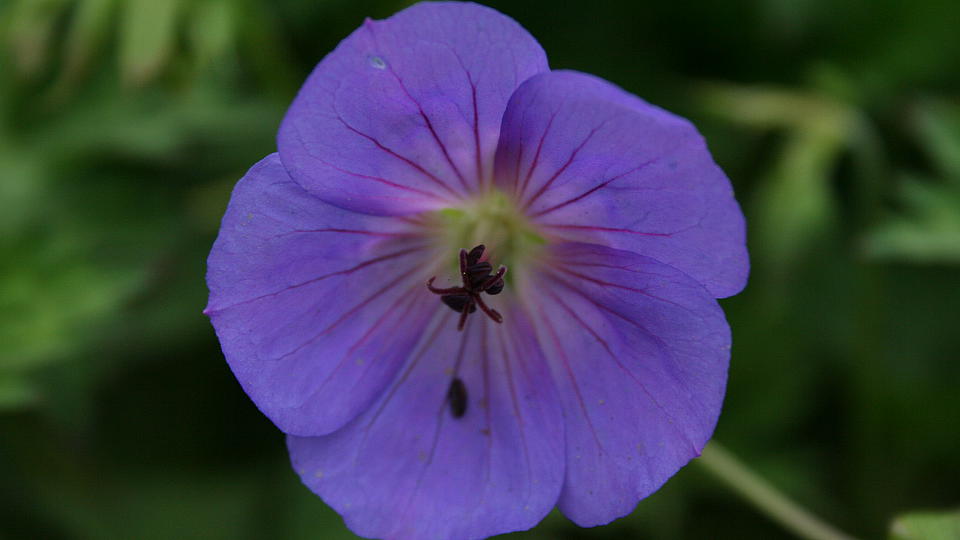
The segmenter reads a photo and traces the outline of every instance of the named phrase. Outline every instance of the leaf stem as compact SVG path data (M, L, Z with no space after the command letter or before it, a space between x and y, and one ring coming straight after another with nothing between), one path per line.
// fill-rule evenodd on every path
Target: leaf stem
M763 513L800 537L809 540L853 540L853 538L821 520L800 506L748 468L721 445L716 442L710 442L704 449L700 458L695 460Z

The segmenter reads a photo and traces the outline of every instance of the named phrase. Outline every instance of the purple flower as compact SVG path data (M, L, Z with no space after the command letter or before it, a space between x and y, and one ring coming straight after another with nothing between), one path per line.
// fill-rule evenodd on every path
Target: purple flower
M306 485L340 513L359 535L394 538L472 538L533 527L555 506L580 526L599 525L626 514L701 450L713 431L723 400L730 345L729 328L715 299L741 291L747 276L744 221L729 184L692 124L582 72L550 71L543 50L522 27L496 11L473 4L423 3L381 21L368 20L318 65L293 102L278 133L279 152L264 158L237 184L209 259L210 315L233 373L254 402L287 436L293 465Z

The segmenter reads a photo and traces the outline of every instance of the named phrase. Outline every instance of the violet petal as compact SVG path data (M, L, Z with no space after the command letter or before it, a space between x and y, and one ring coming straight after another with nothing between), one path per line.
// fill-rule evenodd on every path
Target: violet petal
M730 332L721 309L710 293L684 273L647 257L595 245L570 243L550 247L556 263L542 270L535 294L541 299L538 324L540 340L551 363L563 404L566 429L567 475L558 507L581 527L603 524L631 512L639 500L649 495L701 450L711 435L722 407L730 350Z
M341 514L352 531L364 536L390 538L481 538L534 526L554 507L564 478L563 421L556 392L527 318L516 309L506 311L511 324L499 325L483 317L471 317L464 332L451 331L457 315L444 309L395 383L371 409L341 430L325 437L287 437L292 461L305 484ZM464 416L457 418L447 398L454 375L463 381L467 399Z
M394 376L439 304L433 295L423 294L424 260L430 260L424 241L395 219L357 214L331 206L310 195L288 177L276 153L253 166L235 188L217 240L209 256L207 280L211 293L207 311L218 334L227 361L242 386L261 410L285 432L312 435L328 433L342 426L369 405Z
M574 72L552 72L531 78L512 97L505 114L496 161L497 180L502 189L517 193L531 218L550 233L565 239L602 244L648 256L685 272L704 285L716 298L733 295L744 287L748 271L744 220L726 175L714 163L701 136L689 122L645 102L596 77Z
M297 182L327 202L361 212L394 215L444 207L476 189L490 178L503 110L515 89L528 77L547 70L546 56L535 40L513 20L487 7L463 3L420 3L381 21L368 20L316 66L288 111L278 134L279 151L285 166Z

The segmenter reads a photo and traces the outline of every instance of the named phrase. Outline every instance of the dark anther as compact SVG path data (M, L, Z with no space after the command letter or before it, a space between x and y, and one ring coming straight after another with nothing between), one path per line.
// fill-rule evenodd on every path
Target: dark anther
M436 276L427 281L427 288L432 292L441 296L442 302L455 311L461 313L458 325L458 331L463 329L468 315L476 311L478 307L489 317L497 323L502 323L502 315L495 310L487 306L482 298L481 293L492 295L498 294L503 290L504 284L503 277L508 269L502 264L495 274L491 274L493 266L488 262L480 260L485 250L485 246L481 244L468 251L462 248L459 253L459 264L462 286L441 289L433 286Z
M467 258L468 264L473 265L477 263L485 250L485 246L482 244L475 247L467 254Z
M452 294L448 295L443 295L440 300L456 312L462 312L465 306L471 313L476 311L476 305L470 303L470 297L467 295L457 295Z
M447 399L450 405L451 412L454 418L461 418L465 413L468 405L466 387L462 380L458 378L454 378L451 382L447 394Z

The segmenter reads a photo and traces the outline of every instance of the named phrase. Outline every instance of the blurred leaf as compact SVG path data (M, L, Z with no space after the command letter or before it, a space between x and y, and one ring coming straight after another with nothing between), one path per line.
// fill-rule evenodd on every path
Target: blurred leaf
M38 392L36 387L27 380L27 378L0 370L0 412L10 409L20 408L36 401L38 397Z
M886 220L869 233L865 241L865 251L869 256L920 262L960 263L960 106L943 101L927 100L918 105L912 118L913 129L917 134L919 142L929 155L935 169L942 174L941 180L905 175L899 187L900 213Z
M767 259L774 274L782 277L805 254L820 235L834 224L836 210L830 189L831 171L840 149L836 142L815 133L803 131L789 135L779 160L755 196L754 245L759 245L760 249L756 255Z
M709 85L702 90L702 99L710 111L733 122L761 129L783 128L787 130L786 139L768 176L755 195L755 218L751 228L752 246L760 248L753 252L754 259L767 260L769 273L779 279L784 277L798 260L805 255L823 231L833 227L837 211L830 186L838 157L850 139L857 121L854 112L837 102L814 95L771 88Z
M303 76L291 61L294 56L284 32L281 22L277 20L276 13L266 4L258 2L244 2L242 10L238 10L238 32L240 37L241 53L257 75L263 90L270 92L277 98L288 101L296 92Z
M890 540L955 540L960 538L960 510L950 512L925 512L906 514L895 519L891 526L890 533Z
M35 75L44 68L49 59L50 47L55 25L67 4L65 0L18 0L5 7L9 14L1 12L6 18L8 37L20 73L28 77Z
M134 271L117 269L85 259L87 237L82 231L71 234L62 233L58 239L42 241L37 245L9 248L2 251L5 262L1 266L5 278L0 283L0 354L0 371L23 371L36 368L66 353L90 337L89 330L96 327L98 319L111 313L136 287L142 278Z
M64 44L64 62L57 85L61 90L75 83L87 68L111 30L110 25L117 7L117 0L79 0L75 13L71 21Z
M206 0L195 3L189 35L192 42L198 65L200 69L224 55L234 43L236 28L236 22L235 2L228 0Z
M853 120L851 112L844 104L812 94L779 88L755 86L739 86L720 84L706 84L701 87L700 94L701 101L710 112L732 122L757 128L798 128L807 131L814 131L831 140L841 140L846 136Z
M947 180L960 186L960 105L941 101L931 100L922 103L917 109L913 121L916 130L924 146L936 166Z
M878 258L890 258L918 262L945 262L960 263L960 182L952 185L907 176L900 187L901 202L904 207L902 214L891 218L870 232L865 241L865 250L867 255Z
M181 6L181 0L127 0L121 23L120 50L119 49L121 75L125 83L135 85L142 85L150 81L160 72L171 57L176 41L178 11Z
M42 163L36 159L36 155L24 151L16 145L8 144L0 131L0 171L3 171L3 181L0 181L0 236L12 238L28 219L32 218L46 193L46 186L48 182L47 172Z
M224 470L213 473L205 471L159 470L150 471L124 470L122 475L101 465L85 464L91 470L78 470L75 466L63 471L67 478L58 478L48 474L41 480L40 503L54 520L72 532L75 539L190 539L205 540L253 538L248 529L254 524L257 496L256 476L249 474L226 474Z

